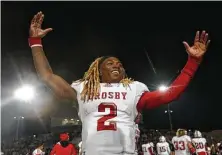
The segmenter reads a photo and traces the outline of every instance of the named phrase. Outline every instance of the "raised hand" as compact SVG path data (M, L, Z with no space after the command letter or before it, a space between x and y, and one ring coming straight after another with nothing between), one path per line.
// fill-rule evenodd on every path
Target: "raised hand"
M44 15L41 11L37 13L33 18L31 22L29 33L30 37L39 37L41 38L45 36L48 32L52 31L52 28L48 28L43 30L42 28L41 28L44 17Z
M210 40L208 40L208 33L207 33L204 31L202 31L201 36L199 30L198 32L197 30L196 35L194 40L194 44L193 46L189 46L189 44L188 43L184 41L183 43L185 47L188 54L193 57L200 58L204 55L207 50L208 46L209 46Z

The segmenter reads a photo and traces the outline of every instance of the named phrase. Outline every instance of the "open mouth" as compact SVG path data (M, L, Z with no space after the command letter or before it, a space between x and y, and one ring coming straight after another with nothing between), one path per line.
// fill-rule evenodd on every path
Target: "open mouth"
M119 75L121 73L119 71L115 70L111 72L112 74Z

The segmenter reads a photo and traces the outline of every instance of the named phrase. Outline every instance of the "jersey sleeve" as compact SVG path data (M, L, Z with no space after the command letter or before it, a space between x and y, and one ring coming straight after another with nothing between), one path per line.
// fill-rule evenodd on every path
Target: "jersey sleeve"
M136 108L137 112L141 112L140 110L138 111L137 106L137 104L140 99L140 98L144 92L149 92L149 90L147 86L143 83L136 81L135 80L136 88L136 89L135 104L136 102L135 106L135 110Z
M74 81L71 85L72 88L79 94L81 91L81 86L82 82L80 81Z

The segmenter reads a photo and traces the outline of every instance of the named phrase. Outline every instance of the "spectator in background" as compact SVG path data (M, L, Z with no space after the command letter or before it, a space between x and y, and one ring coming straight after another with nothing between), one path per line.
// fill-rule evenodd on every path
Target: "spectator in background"
M66 133L61 133L60 136L60 142L57 143L53 148L50 154L51 155L77 155L77 152L74 146L74 145L69 142L69 135Z

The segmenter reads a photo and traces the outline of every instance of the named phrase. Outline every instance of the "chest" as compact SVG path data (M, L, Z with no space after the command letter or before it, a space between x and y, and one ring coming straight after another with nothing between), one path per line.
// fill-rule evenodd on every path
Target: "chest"
M133 107L135 98L135 93L133 88L129 87L126 88L119 84L114 84L106 86L102 84L101 83L100 91L98 94L94 99L84 103L81 100L81 108L85 114L101 112L106 113L110 113L110 111L115 111L119 112L124 111L130 113L130 109Z

